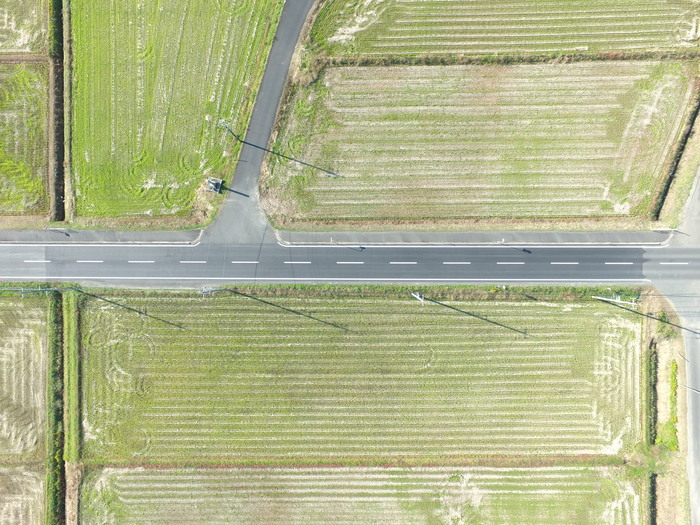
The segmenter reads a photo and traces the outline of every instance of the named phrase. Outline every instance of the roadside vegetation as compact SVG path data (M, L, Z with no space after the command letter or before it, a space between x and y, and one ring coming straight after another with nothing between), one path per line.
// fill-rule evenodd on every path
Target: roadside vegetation
M245 133L283 4L282 0L219 2L204 0L171 2L165 10L158 2L78 0L71 2L73 67L72 104L72 174L76 216L87 224L104 224L89 217L131 217L122 225L139 225L148 217L171 216L170 225L198 224L207 220L215 202L202 195L207 175L230 179L240 147L219 124L223 119L236 133Z

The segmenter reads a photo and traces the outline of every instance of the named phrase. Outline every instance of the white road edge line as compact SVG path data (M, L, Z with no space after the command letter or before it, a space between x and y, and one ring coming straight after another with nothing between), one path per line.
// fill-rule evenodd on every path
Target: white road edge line
M658 264L663 265L687 265L690 263L686 262L661 262Z
M144 260L129 260L128 263L135 264L151 264L155 263L155 261L149 260L148 261Z
M231 261L231 264L257 264L260 262L258 261Z
M24 260L24 263L49 263L52 261L48 260Z
M442 265L469 265L471 264L470 262L448 261L443 261Z
M208 262L206 261L202 261L186 260L182 260L181 259L180 264L205 264Z
M500 265L523 265L526 263L524 262L498 262L495 264Z
M635 263L631 262L606 262L603 264L608 265L632 265Z
M392 261L388 263L391 265L415 265L418 263L415 261Z
M103 263L103 261L101 260L76 260L76 263Z
M551 265L577 265L580 263L576 262L550 262Z
M343 265L362 265L365 263L362 261L337 261L336 264Z
M311 264L311 261L284 261L284 264Z

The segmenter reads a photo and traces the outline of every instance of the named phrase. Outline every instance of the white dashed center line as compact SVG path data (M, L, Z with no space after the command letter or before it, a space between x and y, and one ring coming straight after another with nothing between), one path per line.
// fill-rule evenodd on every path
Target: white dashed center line
M103 263L103 261L101 260L78 260L75 262L80 263Z
M25 263L49 263L52 261L46 260L24 260Z
M311 264L311 261L284 261L284 264Z
M606 262L603 264L610 265L633 265L633 262Z
M415 265L418 263L414 261L391 261L393 262L389 262L389 264L394 265Z
M208 262L206 261L201 261L185 260L181 260L180 263L183 264L205 264Z
M443 261L442 265L468 265L472 264L470 262L462 261Z
M552 262L549 264L554 265L577 265L580 263L576 262Z
M687 265L690 263L686 262L661 262L658 264L663 265Z
M258 261L231 261L232 264L257 264L260 262Z
M336 264L343 265L362 265L365 263L362 261L337 261Z
M135 264L151 264L155 263L155 261L149 260L129 260L128 263Z
M524 262L498 262L495 264L500 265L523 265L526 263Z

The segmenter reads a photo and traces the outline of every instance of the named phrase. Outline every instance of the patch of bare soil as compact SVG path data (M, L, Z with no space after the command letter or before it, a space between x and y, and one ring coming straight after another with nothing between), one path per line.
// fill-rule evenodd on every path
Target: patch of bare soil
M66 491L65 496L65 525L79 525L79 488L81 481L83 472L81 463L73 463L65 462Z

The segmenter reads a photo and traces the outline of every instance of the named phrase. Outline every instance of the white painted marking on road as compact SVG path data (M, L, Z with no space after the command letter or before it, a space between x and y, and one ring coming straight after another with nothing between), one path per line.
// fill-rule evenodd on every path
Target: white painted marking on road
M77 260L76 263L103 263L103 261L101 260Z
M180 263L183 264L206 264L207 262L208 261L203 261L185 260L181 260Z
M155 263L155 261L151 260L129 260L128 263L135 264L151 264Z
M258 261L231 261L232 264L257 264L260 262Z
M550 262L551 265L577 265L580 263L576 262Z
M462 261L443 261L442 265L468 265L472 264L470 262Z
M606 262L603 264L608 265L632 265L635 263L631 262Z
M388 263L391 265L415 265L418 263L415 261L393 261Z
M658 264L663 265L687 265L690 263L686 262L661 262Z
M284 264L311 264L311 261L284 261Z
M365 263L362 261L337 261L336 264L343 265L362 265Z
M49 263L52 261L46 260L24 260L25 263Z
M498 262L495 264L500 265L523 265L526 263L524 262Z

